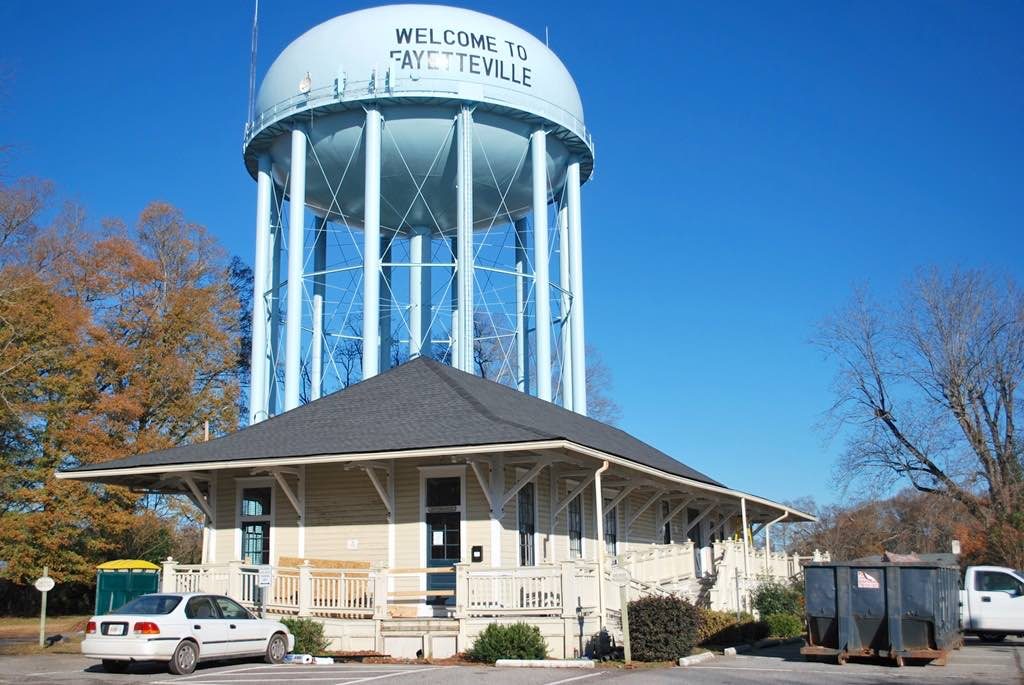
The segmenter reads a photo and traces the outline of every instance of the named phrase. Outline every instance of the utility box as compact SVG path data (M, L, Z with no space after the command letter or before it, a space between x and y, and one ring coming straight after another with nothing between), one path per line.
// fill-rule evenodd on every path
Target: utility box
M103 563L97 567L95 615L101 615L109 613L141 595L155 592L159 589L160 567L150 562L142 560L116 560Z
M946 660L949 650L959 647L962 640L959 618L959 567L922 561L900 562L856 560L848 562L815 562L804 566L808 644L800 651L807 657L832 657L841 665L850 656L876 656L891 659L900 667L906 659Z

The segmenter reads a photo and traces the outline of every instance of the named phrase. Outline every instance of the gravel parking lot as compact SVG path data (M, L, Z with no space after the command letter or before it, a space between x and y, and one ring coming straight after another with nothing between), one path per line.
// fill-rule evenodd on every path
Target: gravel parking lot
M626 670L614 669L502 669L480 666L411 666L340 664L329 666L272 666L251 662L204 665L191 676L171 676L158 664L137 664L129 674L106 674L96 662L72 655L20 657L0 657L0 685L67 685L75 683L174 685L232 685L302 683L313 685L355 685L363 682L378 685L507 685L596 685L601 682L714 684L737 683L828 683L832 685L886 683L1024 684L1024 640L1010 640L998 645L986 645L969 638L964 648L954 653L946 667L909 665L901 668L869 661L854 661L844 666L806 662L799 654L799 645L788 645L734 657L721 657L691 668Z

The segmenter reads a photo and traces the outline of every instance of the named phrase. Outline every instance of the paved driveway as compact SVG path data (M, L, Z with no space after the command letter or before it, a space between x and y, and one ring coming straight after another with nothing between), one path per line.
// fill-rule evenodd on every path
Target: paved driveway
M748 655L724 657L689 668L625 670L607 669L499 669L481 666L407 666L340 664L329 666L271 666L250 662L204 665L192 676L171 676L159 665L136 664L130 674L106 674L95 662L76 656L0 657L0 685L66 685L82 683L172 685L268 685L291 683L314 685L355 685L362 683L389 685L597 685L610 680L627 685L646 683L665 684L785 683L869 685L875 683L1024 684L1024 640L1009 640L999 645L984 645L970 638L964 648L952 654L947 667L909 665L901 669L869 661L839 665L804 662L796 645L783 646Z

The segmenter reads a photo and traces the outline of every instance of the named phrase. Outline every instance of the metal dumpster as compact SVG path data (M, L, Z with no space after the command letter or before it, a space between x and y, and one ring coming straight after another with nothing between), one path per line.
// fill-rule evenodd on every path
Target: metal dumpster
M100 564L97 568L96 603L94 614L106 614L122 606L129 601L141 595L158 591L159 587L160 567L150 562L142 560L116 560Z
M816 562L805 565L806 613L809 643L800 651L807 657L834 657L839 664L844 664L848 656L877 656L891 659L901 667L906 659L930 659L944 663L948 652L961 644L959 613L959 570L956 566L925 562L892 562L857 560L846 562Z

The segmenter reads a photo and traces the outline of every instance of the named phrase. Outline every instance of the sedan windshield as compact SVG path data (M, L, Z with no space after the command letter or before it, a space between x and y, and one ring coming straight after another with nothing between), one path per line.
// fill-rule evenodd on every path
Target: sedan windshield
M168 614L175 609L181 601L181 597L170 595L145 595L134 599L111 613L116 614L151 615L164 615Z

